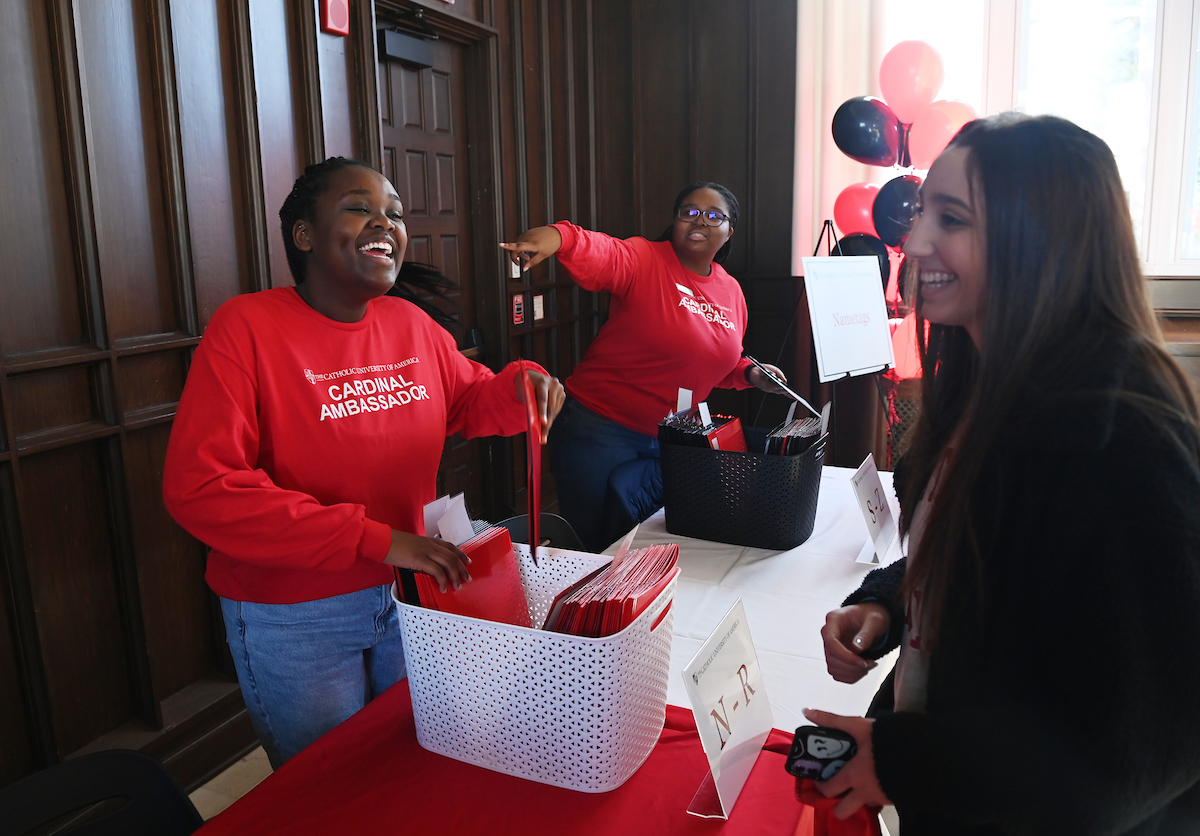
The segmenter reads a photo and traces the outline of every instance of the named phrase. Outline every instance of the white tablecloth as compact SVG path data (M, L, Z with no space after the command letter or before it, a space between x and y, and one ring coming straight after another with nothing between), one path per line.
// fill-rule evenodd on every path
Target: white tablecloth
M789 730L807 722L800 711L807 706L848 715L862 715L893 662L894 652L853 686L836 682L827 673L820 631L828 611L838 606L873 566L855 561L869 536L850 483L851 468L824 467L813 533L802 546L783 552L698 540L667 533L663 509L640 525L633 547L672 542L679 543L681 573L676 596L668 703L690 707L681 672L738 598L742 599L772 709L774 727ZM880 472L894 514L898 513L890 472Z

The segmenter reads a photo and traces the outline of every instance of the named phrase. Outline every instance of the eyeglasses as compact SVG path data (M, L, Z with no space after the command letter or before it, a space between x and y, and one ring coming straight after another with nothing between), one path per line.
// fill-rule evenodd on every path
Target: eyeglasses
M730 220L729 216L715 211L703 211L693 208L681 208L677 211L676 215L679 220L690 223L694 222L699 218L704 225L714 227L718 227L723 223Z

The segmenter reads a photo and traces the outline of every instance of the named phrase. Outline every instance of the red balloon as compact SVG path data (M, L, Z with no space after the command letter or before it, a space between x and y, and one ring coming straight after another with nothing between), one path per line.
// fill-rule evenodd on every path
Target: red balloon
M975 119L977 115L971 106L958 101L938 100L922 109L913 122L908 138L908 147L912 164L915 168L927 169L955 135L966 123Z
M943 82L943 66L939 54L927 43L915 40L898 42L885 56L881 64L879 79L884 99L900 121L905 124L911 124L920 111L934 100Z
M872 214L874 199L880 188L879 184L869 183L857 183L844 188L836 199L834 206L834 221L842 236L861 233L877 237Z

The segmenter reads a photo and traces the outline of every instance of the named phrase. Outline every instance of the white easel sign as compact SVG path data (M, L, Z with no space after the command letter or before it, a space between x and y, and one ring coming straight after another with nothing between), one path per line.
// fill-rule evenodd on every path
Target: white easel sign
M878 259L874 256L845 256L841 257L803 257L804 276L820 382L881 371L894 366L895 361Z
M859 555L858 562L875 564L879 563L888 564L900 555L892 553L899 549L899 537L898 526L880 479L872 454L868 454L865 460L851 477L852 486L870 536Z
M742 602L739 598L682 672L702 744L710 765L710 771L686 812L702 817L727 819L759 755L773 724L772 715L756 653L750 635Z

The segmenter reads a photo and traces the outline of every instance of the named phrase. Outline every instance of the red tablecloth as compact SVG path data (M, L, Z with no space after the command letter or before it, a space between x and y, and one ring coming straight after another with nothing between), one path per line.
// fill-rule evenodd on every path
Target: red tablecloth
M582 793L504 775L428 752L418 745L407 682L401 682L276 771L255 789L198 831L203 836L228 834L362 834L385 833L444 834L654 834L793 834L804 808L796 799L794 779L782 769L791 735L775 730L771 735L728 820L697 818L685 811L709 769L690 710L668 705L664 732L648 760L628 782L612 792L597 794Z

